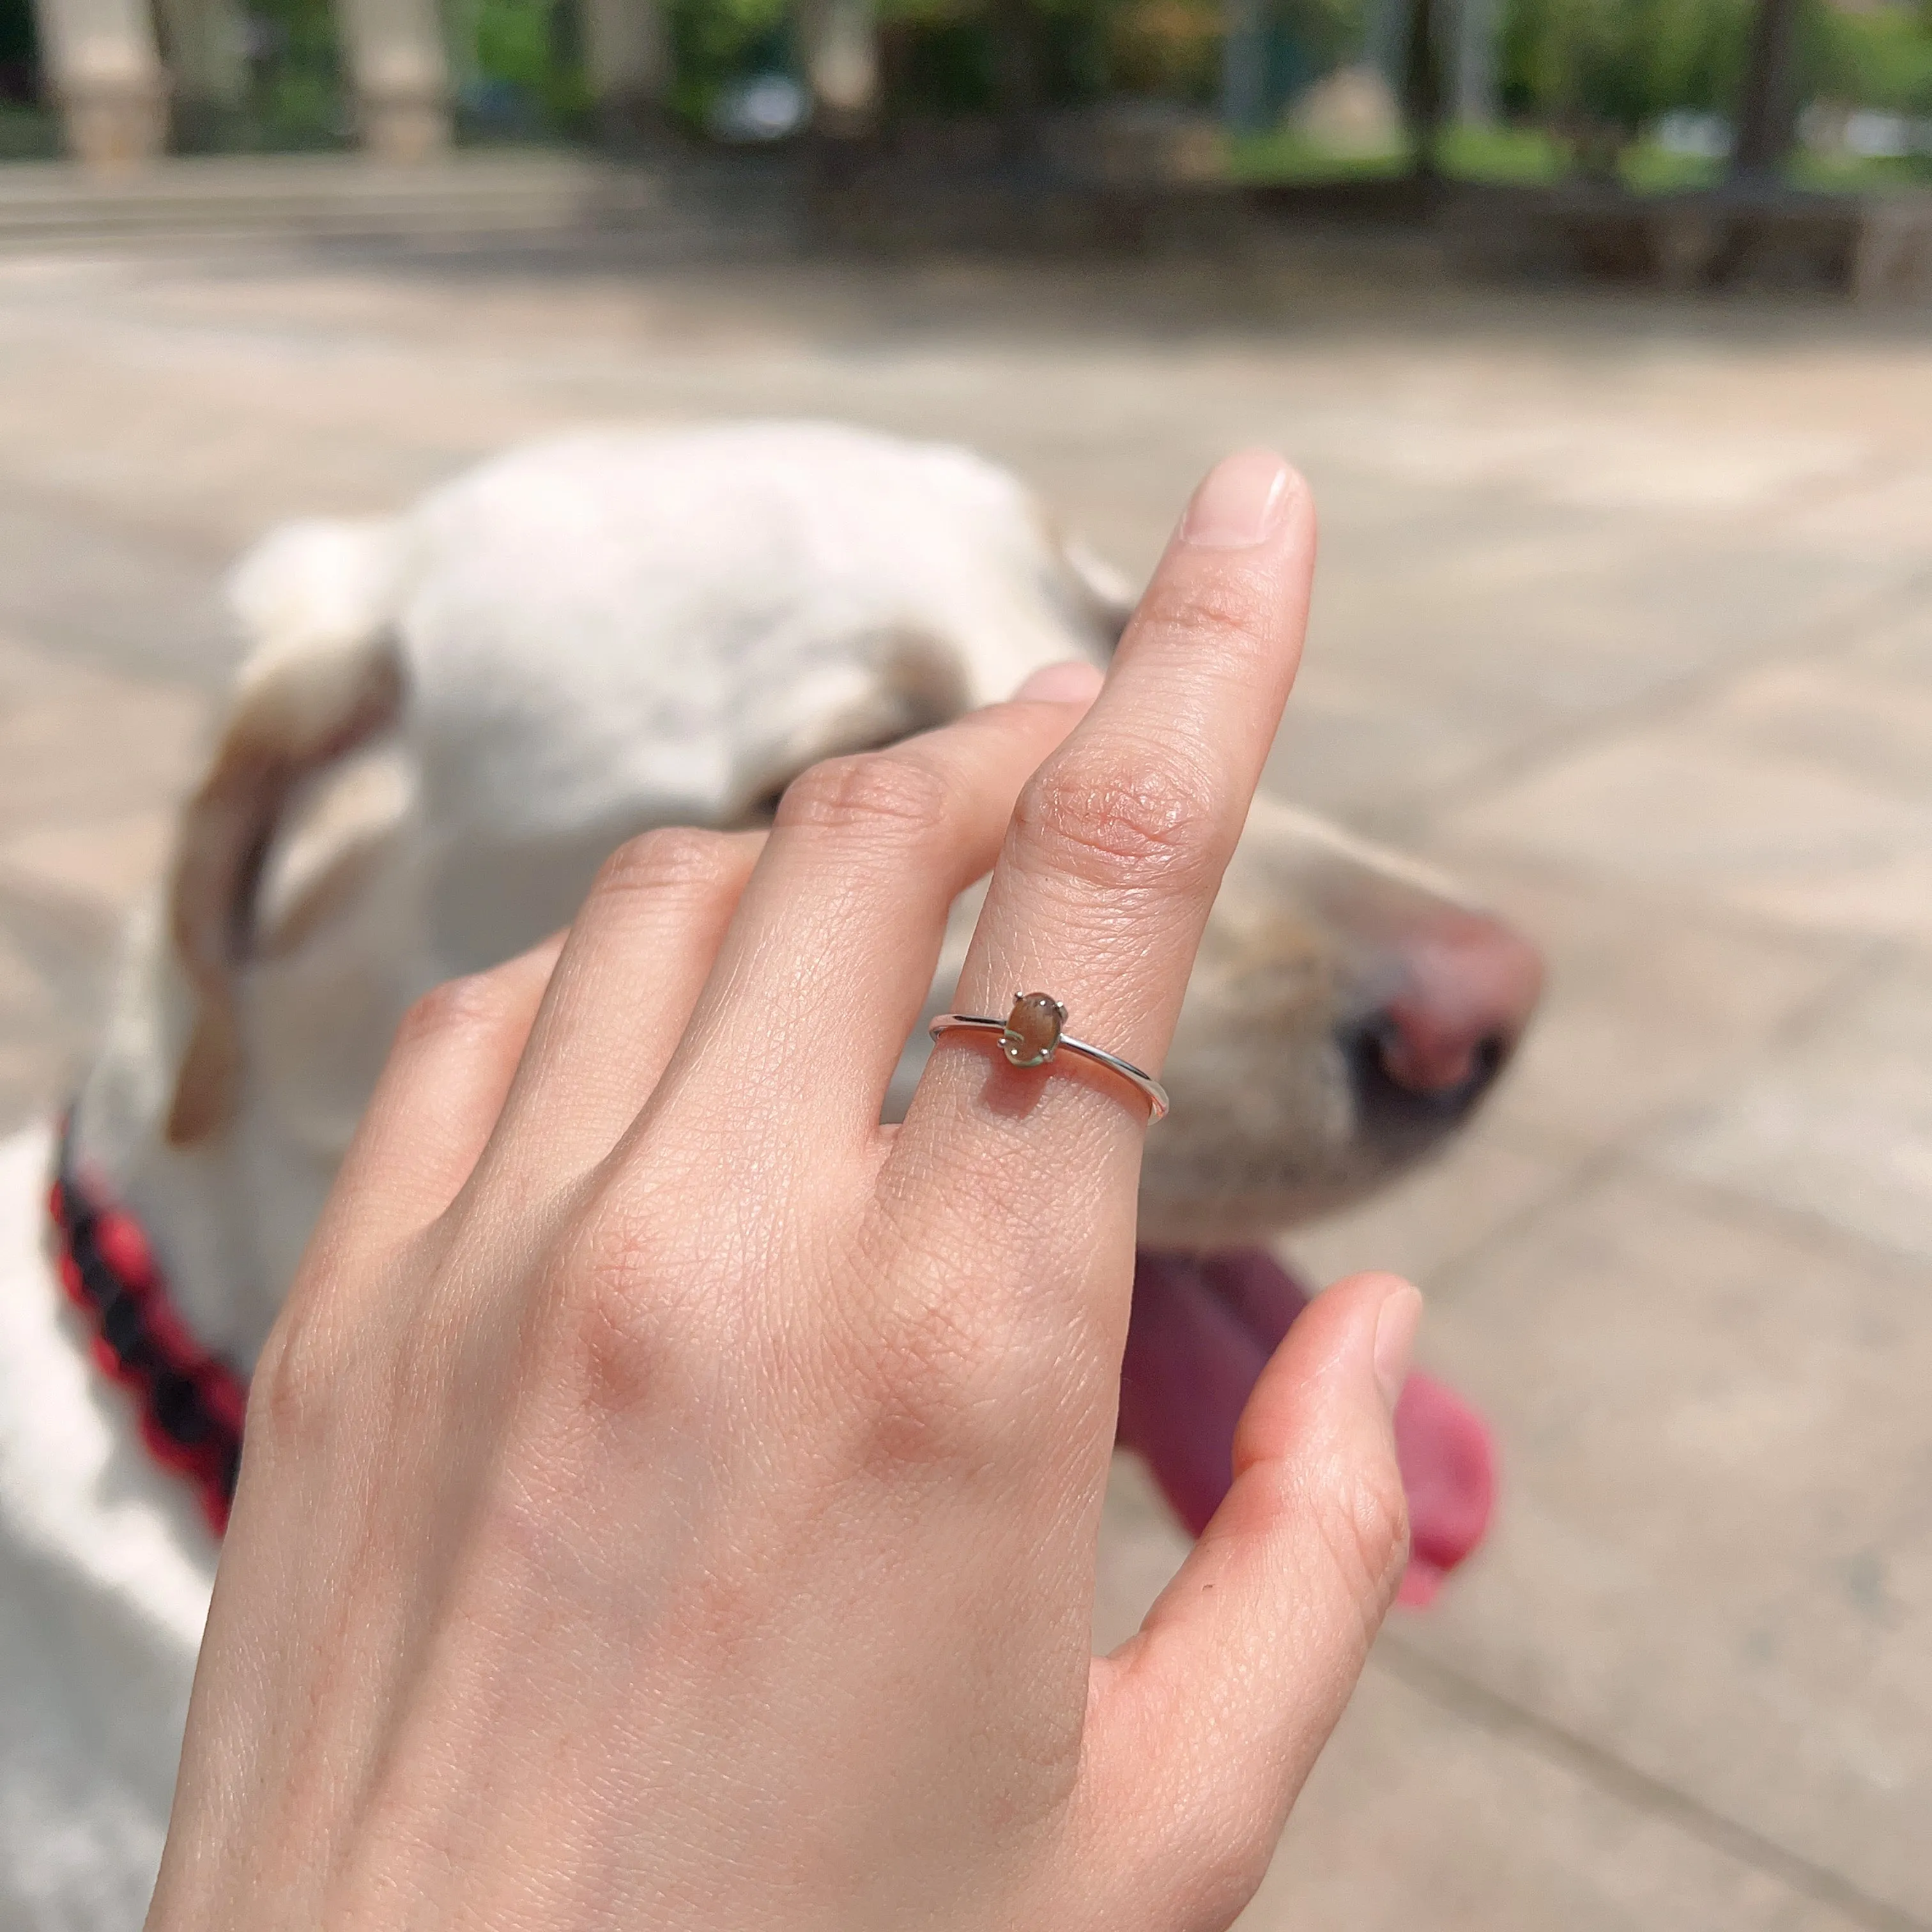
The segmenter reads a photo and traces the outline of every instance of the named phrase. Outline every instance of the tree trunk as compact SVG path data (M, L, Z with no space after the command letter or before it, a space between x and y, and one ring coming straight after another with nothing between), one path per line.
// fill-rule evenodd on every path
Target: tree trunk
M1436 0L1409 0L1400 94L1405 124L1411 143L1414 173L1424 179L1433 179L1438 172L1437 150L1445 102L1440 33L1440 10Z
M158 12L166 38L168 64L173 82L178 110L217 112L238 108L245 99L248 82L246 22L238 0L162 0Z
M670 62L664 22L656 0L583 0L578 20L584 68L598 133L608 145L622 150L647 142L658 132L669 76Z
M989 14L994 39L994 82L1003 158L1010 164L1028 164L1037 160L1040 146L1039 122L1042 89L1035 37L1036 26L1028 0L994 0Z
M1760 0L1752 26L1732 169L1734 179L1762 179L1775 175L1795 146L1797 117L1796 34L1800 0Z

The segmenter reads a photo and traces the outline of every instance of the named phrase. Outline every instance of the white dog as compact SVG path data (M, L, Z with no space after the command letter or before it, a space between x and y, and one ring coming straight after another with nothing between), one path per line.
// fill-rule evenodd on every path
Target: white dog
M1007 694L1034 668L1074 655L1105 657L1129 608L1124 586L1066 539L1012 478L966 454L824 427L752 425L664 437L614 435L545 446L485 466L392 522L299 524L272 536L238 570L232 602L252 644L205 778L182 814L170 879L133 932L105 1040L74 1104L52 1220L45 1206L57 1151L51 1127L0 1146L0 1928L130 1928L140 1924L158 1860L233 1460L242 1389L400 1014L434 983L506 958L566 921L602 859L647 827L758 823L795 773L823 757L879 746ZM1535 955L1439 880L1296 812L1258 804L1211 922L1165 1076L1174 1110L1148 1149L1142 1237L1151 1251L1251 1244L1381 1183L1454 1128L1507 1054L1535 998ZM1298 1298L1264 1258L1144 1260L1122 1420L1195 1521L1224 1485L1233 1413ZM1453 1563L1479 1533L1486 1492L1430 1560ZM943 1008L971 913L965 906L934 989Z

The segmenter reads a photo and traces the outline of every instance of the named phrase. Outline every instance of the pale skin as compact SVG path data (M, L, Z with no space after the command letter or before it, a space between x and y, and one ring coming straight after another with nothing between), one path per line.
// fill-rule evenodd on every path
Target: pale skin
M1192 1932L1228 1925L1258 1882L1293 1799L1346 1701L1402 1569L1407 1534L1390 1422L1420 1308L1414 1289L1381 1275L1339 1283L1298 1321L1252 1395L1226 1504L1136 1637L1108 1658L1090 1654L1095 1542L1128 1310L1145 1102L1105 1072L1071 1060L1018 1072L988 1036L952 1036L937 1050L903 1124L880 1126L880 1104L958 890L994 872L958 998L962 1010L1004 1013L1016 988L1053 992L1078 1036L1159 1069L1201 931L1294 679L1314 557L1311 500L1281 459L1256 450L1227 459L1197 490L1107 677L1074 664L1039 673L1016 698L885 752L817 767L793 785L769 835L651 833L613 857L566 938L426 1000L408 1018L254 1381L242 1475L196 1683L153 1928L724 1928Z

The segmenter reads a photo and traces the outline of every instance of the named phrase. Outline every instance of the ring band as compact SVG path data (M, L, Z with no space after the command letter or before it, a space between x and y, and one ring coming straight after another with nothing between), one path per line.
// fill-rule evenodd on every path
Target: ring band
M1049 994L1035 993L1016 994L1012 1010L1006 1021L979 1014L944 1013L931 1020L928 1031L934 1041L953 1030L998 1034L1007 1062L1021 1070L1042 1067L1061 1051L1082 1058L1128 1082L1150 1102L1150 1125L1161 1120L1169 1111L1169 1096L1161 1083L1138 1067L1103 1048L1068 1036L1063 1030L1067 1016L1066 1006Z

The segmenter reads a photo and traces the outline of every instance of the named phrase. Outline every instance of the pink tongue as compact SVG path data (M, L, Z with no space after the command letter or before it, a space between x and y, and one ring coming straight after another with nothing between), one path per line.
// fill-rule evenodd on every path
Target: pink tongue
M1202 1256L1141 1250L1138 1257L1130 1325L1122 1373L1119 1439L1146 1458L1162 1491L1192 1534L1198 1534L1229 1487L1235 1425L1261 1370L1309 1298L1266 1252L1252 1249ZM1396 1448L1411 1511L1412 1552L1400 1600L1415 1606L1429 1603L1444 1577L1478 1546L1486 1529L1494 1496L1493 1456L1488 1429L1480 1417L1448 1388L1418 1373L1406 1382L1394 1417Z

